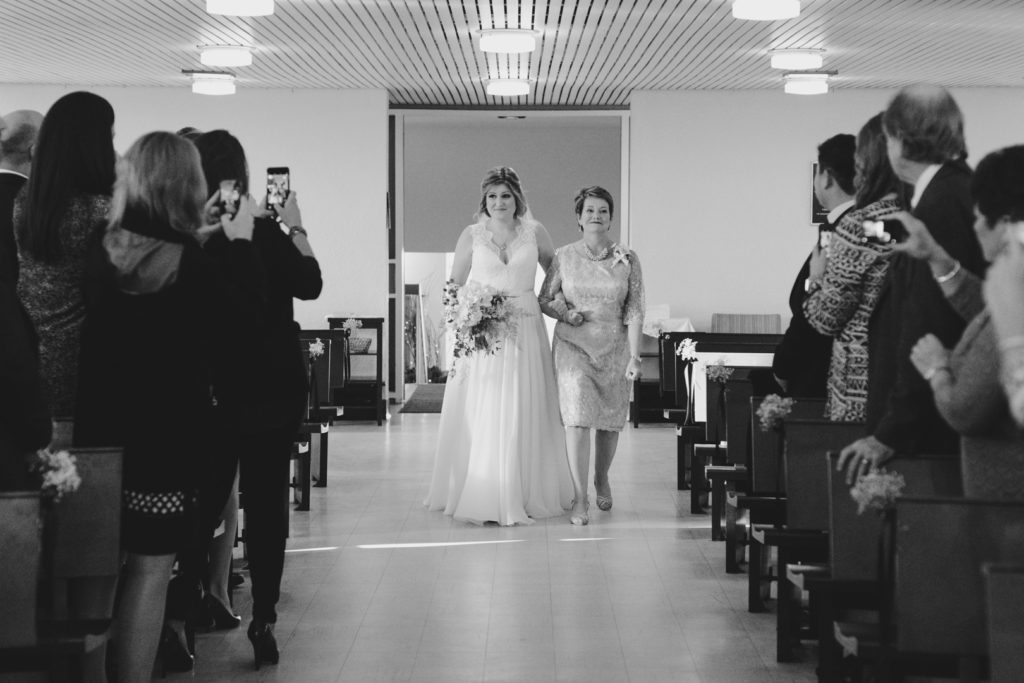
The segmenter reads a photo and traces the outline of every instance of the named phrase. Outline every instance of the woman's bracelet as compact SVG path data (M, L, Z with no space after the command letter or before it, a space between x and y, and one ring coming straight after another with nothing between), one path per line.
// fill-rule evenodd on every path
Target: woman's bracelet
M308 237L308 233L303 227L299 226L292 226L289 231L289 237L294 238L298 234Z
M959 261L954 261L954 265L951 271L944 275L935 277L936 282L941 285L947 283L959 274L961 270L961 265Z
M927 381L931 381L941 370L948 373L950 369L948 365L938 365L930 368L924 373L923 378Z

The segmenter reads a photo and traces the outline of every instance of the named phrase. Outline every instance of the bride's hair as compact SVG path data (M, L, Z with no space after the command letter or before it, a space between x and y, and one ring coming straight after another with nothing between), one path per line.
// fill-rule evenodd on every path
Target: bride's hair
M486 196L490 187L503 184L508 187L516 202L515 217L522 217L528 210L523 189L517 173L512 168L502 166L493 168L487 172L481 184L481 200L477 215L478 219L485 216L489 216L486 206Z

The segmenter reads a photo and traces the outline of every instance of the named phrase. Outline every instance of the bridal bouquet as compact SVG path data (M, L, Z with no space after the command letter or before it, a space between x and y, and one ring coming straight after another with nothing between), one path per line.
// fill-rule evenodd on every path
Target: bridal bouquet
M473 281L461 287L450 281L446 284L443 298L446 314L446 324L454 335L454 355L456 359L481 351L491 355L501 348L504 341L514 339L518 330L517 308L509 296L489 286Z
M858 505L858 514L863 514L866 510L871 509L883 512L894 505L896 497L900 495L905 486L905 480L901 474L880 469L859 476L855 484L851 489L851 496Z

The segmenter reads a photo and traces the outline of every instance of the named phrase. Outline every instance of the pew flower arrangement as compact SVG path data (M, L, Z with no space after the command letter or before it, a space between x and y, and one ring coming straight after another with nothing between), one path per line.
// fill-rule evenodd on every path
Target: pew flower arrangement
M76 491L82 482L77 470L76 458L64 450L53 452L46 448L37 450L37 460L34 468L40 475L42 479L41 490L44 497L57 502L66 494Z
M706 379L725 385L733 373L734 368L725 366L725 358L721 358L713 364L706 367Z
M687 391L686 400L686 414L683 426L694 425L695 402L694 379L694 365L698 360L696 349L697 342L690 338L685 338L676 345L675 352L682 362L682 371Z
M494 353L508 340L514 340L518 331L517 309L510 296L484 284L472 281L460 287L452 281L447 281L443 297L447 326L454 334L454 356L456 360L477 352ZM455 375L455 368L449 373Z
M759 418L762 431L777 430L781 427L783 418L789 415L795 402L793 398L783 398L776 394L769 394L764 398L756 412Z
M890 509L895 505L895 500L902 492L905 486L905 480L901 474L894 472L889 472L884 469L880 469L859 476L855 484L850 491L852 499L858 504L858 514L862 514L868 509L883 512Z
M357 329L362 328L362 321L357 318L349 318L344 320L342 324L342 328L345 332L346 336L350 335L353 331Z
M681 360L686 361L693 362L697 361L696 347L697 342L689 338L685 338L677 344L675 350L676 354Z
M325 352L325 346L323 341L318 337L314 341L309 343L308 350L308 354L311 361L322 356Z

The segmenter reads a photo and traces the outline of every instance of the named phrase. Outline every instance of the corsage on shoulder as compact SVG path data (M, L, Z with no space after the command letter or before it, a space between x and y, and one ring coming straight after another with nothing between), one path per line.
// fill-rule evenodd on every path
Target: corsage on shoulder
M616 244L612 250L613 261L612 262L612 267L621 262L625 265L629 265L629 250L624 247L620 244Z

